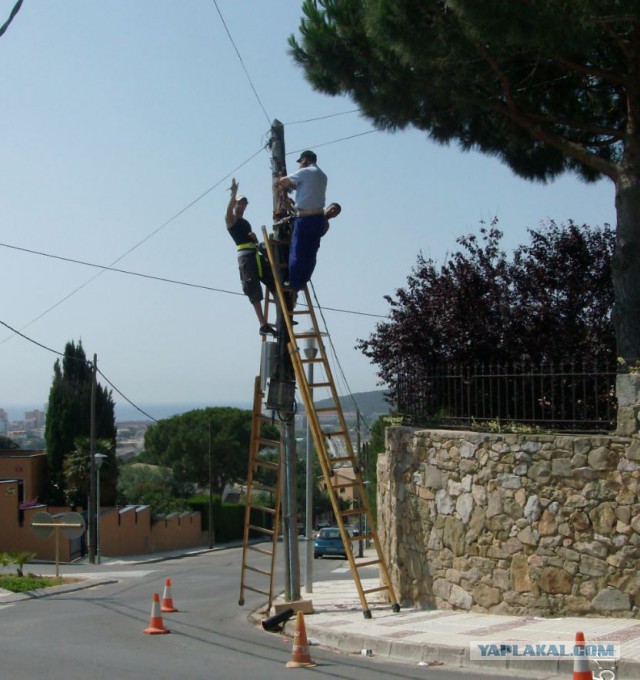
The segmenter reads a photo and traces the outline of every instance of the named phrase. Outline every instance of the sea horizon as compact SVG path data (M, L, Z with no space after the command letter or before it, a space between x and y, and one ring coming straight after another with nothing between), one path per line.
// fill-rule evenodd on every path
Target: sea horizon
M253 405L249 402L218 402L189 401L185 402L143 402L137 405L144 413L127 403L115 402L115 422L132 421L146 421L159 420L184 413L188 411L210 407L222 407L226 406L250 410ZM30 403L0 404L0 408L6 412L10 421L19 421L24 419L25 412L37 410L45 411L46 404L31 402Z

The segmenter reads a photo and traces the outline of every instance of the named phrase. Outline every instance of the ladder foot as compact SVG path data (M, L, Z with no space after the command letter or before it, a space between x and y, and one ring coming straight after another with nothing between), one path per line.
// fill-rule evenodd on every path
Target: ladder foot
M239 607L240 606L244 606L244 602L245 602L243 598L240 598L238 602Z
M392 612L395 613L399 613L400 611L400 605L397 603L393 603L392 606Z
M372 614L370 610L366 609L367 610L363 610L363 615L365 619L372 619Z

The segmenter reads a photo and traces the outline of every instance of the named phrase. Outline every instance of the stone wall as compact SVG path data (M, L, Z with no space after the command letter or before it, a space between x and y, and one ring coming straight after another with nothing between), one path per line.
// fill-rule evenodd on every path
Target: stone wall
M561 615L589 614L636 617L640 607L640 576L637 569L640 550L640 444L636 439L618 436L572 436L493 434L388 427L386 452L378 458L378 529L399 601L405 606L514 614Z

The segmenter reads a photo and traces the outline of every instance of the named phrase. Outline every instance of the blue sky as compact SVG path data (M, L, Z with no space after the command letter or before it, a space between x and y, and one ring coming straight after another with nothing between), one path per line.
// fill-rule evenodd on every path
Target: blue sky
M100 2L96 0L27 0L0 42L0 116L3 121L0 170L0 268L3 284L0 320L48 348L62 352L67 340L81 340L89 358L97 353L99 368L122 393L153 415L154 402L213 404L249 402L261 356L255 314L240 290L234 246L223 225L231 175L250 200L246 215L256 229L270 224L272 203L269 152L263 148L272 119L283 121L290 171L300 150L312 147L329 179L327 200L341 202L344 210L323 242L313 283L321 305L347 311L324 313L346 382L339 380L340 393L378 389L375 368L353 348L358 338L367 337L389 310L383 298L404 285L420 251L440 262L456 248L456 239L497 215L507 251L528 240L525 232L547 218L592 224L615 223L613 186L607 179L590 186L569 175L545 186L517 178L494 158L435 144L415 129L394 134L375 131L347 98L330 98L313 91L287 53L287 37L299 27L301 0L217 0ZM42 408L47 399L56 355L0 327L0 405L21 404ZM96 264L123 269L191 284L187 286L111 272L95 277L97 269L21 251L16 247ZM8 16L16 0L0 0L0 25ZM256 91L257 98L220 16L219 9Z

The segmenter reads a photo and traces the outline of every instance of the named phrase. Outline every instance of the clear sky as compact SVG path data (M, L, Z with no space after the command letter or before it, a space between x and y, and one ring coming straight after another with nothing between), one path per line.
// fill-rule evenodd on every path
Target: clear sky
M271 223L272 196L269 151L263 149L272 119L284 122L288 170L295 170L296 152L312 147L329 179L327 199L344 207L322 244L313 283L321 305L346 311L324 311L328 329L351 392L379 389L373 365L353 348L358 338L368 337L389 310L384 297L404 285L420 251L440 262L457 247L456 239L497 215L507 251L527 241L526 229L548 218L592 224L615 223L613 185L606 179L590 186L568 175L547 186L520 180L494 158L436 145L415 129L394 134L374 131L350 100L314 93L287 52L287 37L299 28L301 0L111 0L27 0L0 41L0 118L2 122L0 173L0 266L2 285L0 320L46 347L62 353L67 340L81 340L89 358L97 354L99 368L122 393L153 415L154 402L212 404L250 402L261 357L256 316L240 289L234 245L223 223L232 175L250 200L246 215L256 230ZM0 326L0 408L15 404L42 408L47 400L56 355ZM183 285L107 271L91 281L101 270L20 250L15 247L101 265L190 284ZM0 25L7 19L16 0L0 0ZM126 403L114 392L116 405Z

